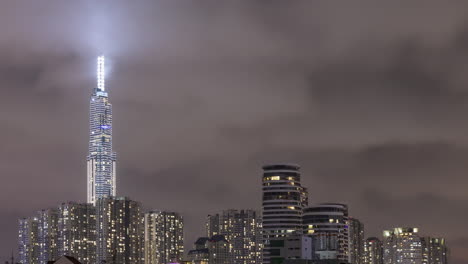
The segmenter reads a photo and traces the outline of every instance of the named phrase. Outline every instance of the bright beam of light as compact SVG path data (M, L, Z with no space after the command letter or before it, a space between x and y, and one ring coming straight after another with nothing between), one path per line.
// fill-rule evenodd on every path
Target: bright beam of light
M97 58L97 88L104 92L105 89L105 59L102 55Z

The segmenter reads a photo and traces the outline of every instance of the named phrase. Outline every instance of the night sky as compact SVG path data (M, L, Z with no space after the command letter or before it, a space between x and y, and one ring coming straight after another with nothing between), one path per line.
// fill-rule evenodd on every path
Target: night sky
M303 183L309 190L310 203L341 202L349 204L350 214L366 223L366 236L380 236L383 229L399 226L417 226L423 234L446 237L451 250L451 264L467 264L468 257L468 3L443 1L343 1L334 3L314 1L14 1L1 0L0 5L0 172L0 261L4 261L17 246L17 218L35 215L36 210L55 206L64 201L86 201L86 167L89 97L95 85L95 56L106 54L110 67L106 84L114 110L114 148L117 152L117 193L142 202L146 209L161 209L182 212L186 222L186 246L190 247L196 238L203 235L205 215L229 208L261 208L261 165L272 162L292 162L302 165Z

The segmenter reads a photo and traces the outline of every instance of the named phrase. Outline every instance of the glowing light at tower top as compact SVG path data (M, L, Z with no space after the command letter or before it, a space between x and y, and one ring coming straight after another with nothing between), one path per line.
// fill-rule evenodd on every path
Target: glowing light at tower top
M105 88L105 57L102 55L97 57L97 88L104 92Z

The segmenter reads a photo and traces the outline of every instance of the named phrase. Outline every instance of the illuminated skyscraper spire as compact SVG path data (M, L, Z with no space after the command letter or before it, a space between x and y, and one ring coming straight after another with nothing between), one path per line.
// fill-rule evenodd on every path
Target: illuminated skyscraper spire
M116 154L112 149L112 106L108 99L108 94L105 90L105 71L104 64L105 60L104 56L97 57L97 87L93 91L90 102L90 107L89 124L90 128L89 141L89 153L87 159L87 177L88 181L87 192L87 197L88 203L95 203L98 198L106 196L116 196L116 177L115 172Z
M105 59L102 55L98 57L97 62L97 88L103 91L105 90Z

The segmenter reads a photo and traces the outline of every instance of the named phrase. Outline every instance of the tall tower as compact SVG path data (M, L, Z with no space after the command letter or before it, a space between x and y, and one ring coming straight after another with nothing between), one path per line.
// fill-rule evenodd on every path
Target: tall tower
M144 215L144 234L145 236L144 241L145 253L144 262L147 264L157 264L174 263L182 260L184 252L183 238L183 233L184 227L183 222L183 218L179 213L164 211L150 211Z
M96 263L96 209L93 205L86 203L67 202L60 205L58 209L58 256L62 256L64 255L71 256L79 260L80 262L89 264Z
M39 261L39 255L38 232L38 217L31 217L29 218L24 218L19 220L19 246L18 250L19 256L19 262L23 264L37 264Z
M89 125L90 129L89 138L89 153L87 159L87 202L94 204L98 198L106 196L116 196L116 179L115 170L116 160L116 154L112 149L112 106L109 101L108 94L105 90L105 60L104 56L99 56L97 60L97 88L94 88L90 101Z
M301 184L300 166L291 164L274 164L263 166L262 188L263 192L262 199L262 221L264 246L263 263L267 264L276 262L279 258L276 252L270 248L281 242L280 239L296 232L303 233L302 218L302 210L307 204L307 190Z
M107 197L97 199L96 204L96 262L83 262L89 264L95 263L100 264L104 263L113 264L143 264L143 236L144 232L143 219L141 204L126 197Z
M364 236L364 224L356 218L349 217L348 224L349 246L349 262L356 264L363 264L364 254L364 245L365 241Z
M39 252L38 256L39 260L39 264L46 264L50 261L58 260L58 210L54 208L49 209L45 209L38 212L38 239Z

